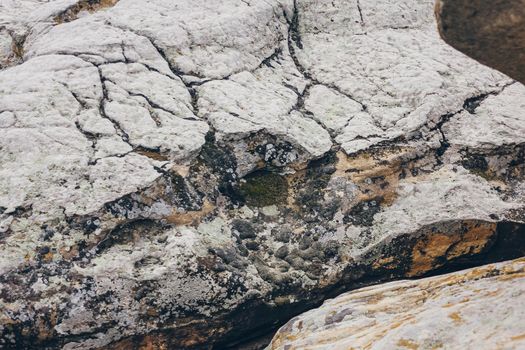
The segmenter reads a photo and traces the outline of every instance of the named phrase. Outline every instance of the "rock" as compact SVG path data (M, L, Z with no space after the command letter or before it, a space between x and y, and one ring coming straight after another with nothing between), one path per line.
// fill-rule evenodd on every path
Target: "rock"
M504 78L490 70L480 68L442 43L435 31L435 20L431 14L433 5L432 1L406 1L398 2L384 1L364 2L350 1L343 4L311 0L298 2L296 23L292 28L292 49L301 70L308 76L314 78L310 89L306 89L305 107L323 101L312 112L316 113L318 120L323 124L324 115L338 115L337 109L347 110L347 122L331 133L346 152L353 153L384 141L404 137L423 127L427 123L436 123L442 115L457 111L468 96L480 95L474 91L495 88L504 84ZM330 87L328 98L324 89L318 89L319 84ZM462 71L461 78L452 71Z
M50 1L28 0L6 0L0 3L0 69L18 64L22 61L25 53L25 41L31 34L35 34L43 32L49 29L59 21L59 17L63 14L76 12L75 9L87 9L93 12L102 5L108 6L116 0L98 0L94 1L78 0L60 0Z
M275 251L275 257L279 258L280 259L284 259L289 253L288 247L285 245L283 245Z
M2 347L37 347L73 349L182 348L225 347L248 339L335 294L360 286L396 278L421 276L433 271L514 258L524 254L525 149L522 128L524 87L456 52L440 40L433 22L432 1L391 0L331 2L279 0L259 1L110 0L93 1L61 0L46 2L28 0L2 2L1 60L13 54L11 42L24 43L0 74L0 339Z
M501 0L488 2L478 0L474 1L460 1L438 0L436 4L436 15L440 33L445 41L460 51L486 65L494 68L525 84L525 82L525 20L525 4L524 0L512 1Z
M525 346L525 325L521 321L525 314L523 308L517 307L525 301L525 259L511 261L414 281L400 281L364 288L344 294L327 301L320 307L293 318L277 332L267 349L334 349L357 348L381 349L392 348L401 349L460 348L499 348L518 349Z

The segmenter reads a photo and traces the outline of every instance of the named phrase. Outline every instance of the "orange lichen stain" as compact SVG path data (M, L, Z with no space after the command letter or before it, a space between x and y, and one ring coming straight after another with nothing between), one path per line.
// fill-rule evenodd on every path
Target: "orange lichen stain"
M176 226L183 225L187 225L199 222L202 218L212 212L216 207L206 200L203 205L201 210L197 211L190 211L182 213L176 211L170 215L165 218L168 223L178 225Z
M446 234L441 232L433 233L421 239L414 247L412 253L412 264L411 269L407 275L411 277L421 275L441 265L438 261L438 258L445 258L445 260L450 260L466 254L473 254L480 253L485 247L496 232L496 223L482 222L471 220L466 220L461 227L458 233L450 232Z
M397 328L398 328L414 318L412 315L407 315L398 320L395 321L390 324L390 329L388 330L393 330Z
M79 253L79 249L77 245L73 245L75 246L67 247L63 247L58 250L58 251L62 257L64 259L68 261L74 259L72 258L78 257Z
M419 349L419 345L413 341L407 339L401 338L397 343L398 346L408 349L413 350L417 350Z
M297 203L297 199L299 190L303 188L302 184L306 177L306 170L302 169L290 174L285 175L285 179L287 182L289 191L288 192L287 202L287 206L291 209L297 212L301 210L300 206Z
M373 305L378 303L382 300L384 299L384 294L380 292L379 292L367 296L363 298L363 301L367 303L368 304Z
M44 255L43 254L42 260L47 263L52 262L54 254L51 252L49 252Z
M459 242L455 244L447 254L447 260L455 258L468 253L471 254L475 254L480 253L487 244L490 239L496 233L497 225L496 223L490 223L467 223L467 232L464 234Z
M457 304L449 302L448 303L441 306L443 308L449 308L454 306L457 305Z
M444 256L448 249L454 242L454 238L448 235L436 233L420 241L414 246L412 254L412 264L411 269L408 273L409 277L420 275L434 268L437 258Z
M511 337L512 342L513 341L516 341L525 340L525 333L515 336Z
M483 297L493 297L498 295L501 294L501 290L494 290L496 291L491 291L484 294L483 293Z
M298 336L293 334L281 331L279 331L274 337L272 341L269 346L269 348L273 350L282 349L288 342L292 342L298 339ZM292 348L289 349L293 349L293 346Z
M379 340L386 336L388 332L396 329L403 325L414 318L412 315L408 315L391 323L387 325L388 329L380 326L379 329L372 334L372 339L368 341L360 348L365 349L371 349L374 344ZM349 333L352 334L350 330L345 329L345 335L347 331L350 331Z
M397 267L397 263L395 263L395 261L394 257L385 257L387 258L382 258L376 261L372 264L372 267L375 269L383 268L390 269L394 269Z
M455 324L459 324L463 323L463 319L461 317L458 312L454 312L450 314L449 313L448 317L453 320Z
M525 271L523 272L513 273L505 274L498 276L498 280L501 281L505 281L512 280L520 278L525 278Z
M146 337L140 345L139 348L141 350L167 350L170 348L169 347L165 338L164 340L164 337L158 337L158 338L151 336L153 337Z
M336 171L334 176L341 177L346 177L359 186L361 193L358 197L358 201L365 201L380 197L383 205L390 206L397 197L397 190L400 176L404 166L409 172L412 166L411 162L417 158L413 148L407 147L394 147L387 149L377 149L364 152L360 152L350 156L346 155L343 151L337 153Z

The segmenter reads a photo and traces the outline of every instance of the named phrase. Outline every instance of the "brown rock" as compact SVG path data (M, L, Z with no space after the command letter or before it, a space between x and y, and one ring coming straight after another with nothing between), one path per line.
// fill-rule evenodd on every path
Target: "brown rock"
M525 345L525 325L522 321L524 314L523 304L525 295L525 259L506 262L415 281L402 281L365 288L344 294L323 304L320 308L309 311L291 320L277 332L268 349L408 349L522 349Z
M498 70L523 83L525 82L525 0L497 0L493 1L473 0L438 0L436 4L436 14L439 30L443 39L453 47L484 64Z

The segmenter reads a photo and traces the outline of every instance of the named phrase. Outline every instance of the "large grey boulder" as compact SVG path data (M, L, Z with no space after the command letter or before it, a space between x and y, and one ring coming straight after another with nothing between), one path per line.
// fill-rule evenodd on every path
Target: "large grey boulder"
M197 348L221 346L264 332L331 295L362 285L394 278L419 276L440 268L520 256L524 250L524 87L458 53L440 40L434 21L432 0L333 1L167 0L102 2L25 0L2 2L2 26L19 35L17 54L0 73L0 341L4 347L40 347L69 349L122 348Z

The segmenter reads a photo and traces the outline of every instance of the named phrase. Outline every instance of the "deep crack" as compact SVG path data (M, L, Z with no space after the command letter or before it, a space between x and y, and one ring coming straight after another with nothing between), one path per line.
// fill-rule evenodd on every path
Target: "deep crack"
M356 0L357 2L357 7L359 14L360 18L360 22L361 26L364 26L364 19L361 6L360 4L360 0Z
M302 40L299 29L299 10L297 4L297 0L294 0L294 8L292 20L288 20L289 27L288 36L288 49L293 62L297 69L303 76L305 79L309 80L312 85L322 85L330 89L335 91L340 94L361 105L362 111L367 111L367 106L349 94L344 92L339 88L332 84L323 83L312 76L304 66L302 65L297 56L296 49L294 46L294 42L298 48L302 50L303 48Z
M108 116L105 110L105 102L109 100L108 94L106 86L106 79L103 75L100 67L97 67L101 84L102 92L103 96L99 104L99 114L104 118L110 121L113 125L116 130L118 135L120 136L122 140L133 148L133 145L129 141L129 136L123 129L119 123Z

